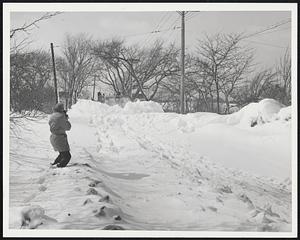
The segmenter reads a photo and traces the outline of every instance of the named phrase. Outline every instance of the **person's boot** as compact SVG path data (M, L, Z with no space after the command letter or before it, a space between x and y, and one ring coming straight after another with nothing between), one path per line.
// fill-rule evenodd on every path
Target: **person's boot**
M69 161L67 161L67 162L63 160L56 165L58 168L62 168L67 166L65 165L67 165Z
M56 158L54 162L50 164L53 165L51 166L58 164L60 159L61 158Z

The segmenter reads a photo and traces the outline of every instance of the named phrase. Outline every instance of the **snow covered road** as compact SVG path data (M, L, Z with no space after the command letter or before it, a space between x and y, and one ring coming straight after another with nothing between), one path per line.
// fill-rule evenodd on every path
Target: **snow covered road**
M192 230L223 231L291 231L290 146L290 125L285 122L277 122L249 128L240 128L231 124L225 117L207 113L196 113L183 116L172 113L162 113L157 105L150 103L142 108L140 103L127 104L124 109L117 106L110 107L101 103L81 100L69 112L72 128L68 135L71 148L72 159L68 167L63 169L50 169L49 164L56 156L49 143L49 131L47 119L36 122L25 122L27 130L21 129L17 139L13 134L10 138L10 228L20 228L20 212L26 207L39 206L43 211L33 228L58 229L88 229L119 228L135 230Z

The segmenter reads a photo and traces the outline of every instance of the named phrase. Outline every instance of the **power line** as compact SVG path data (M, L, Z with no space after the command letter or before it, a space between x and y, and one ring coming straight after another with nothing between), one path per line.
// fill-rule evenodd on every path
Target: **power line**
M170 11L169 17L165 20L165 22L160 25L161 28L167 26L168 26L168 22L169 24L171 19L172 15ZM155 37L153 34L149 39L144 42L143 47L150 44L155 38ZM174 20L168 28L174 30L178 29L179 28L181 27L174 26L174 23L178 20L176 19ZM156 32L166 32L163 30L156 30ZM162 37L166 34L164 34L160 37Z
M175 29L180 29L181 27L176 26L176 22L180 19L180 16L177 16L170 26ZM176 31L172 31L171 33L170 31L169 37L168 35L167 42L169 39L171 43L171 38L172 38L175 32ZM160 37L162 37L166 36L166 34L164 34Z
M245 37L242 38L244 39L249 38L255 36L266 32L273 29L278 28L278 27L288 23L292 21L290 19L288 20L282 21L274 25L268 27L264 29L253 33L245 36Z
M291 27L286 27L288 28L284 28L276 30L269 32L267 32L259 34L259 35L270 34L276 32L285 31L283 30L291 29Z
M167 12L165 16L165 19L158 23L157 28L154 29L154 31L160 31L156 29L161 28L169 21L169 20L172 15L171 12ZM153 39L153 35L150 35L152 36L148 36L150 37L144 41L143 47L150 43Z
M156 30L161 23L163 20L164 22L164 19L168 16L168 12L167 12L163 15L162 16L155 26L154 30L152 32L156 31ZM144 44L142 46L143 48L145 44L151 37L151 35L149 36L144 40Z
M125 38L132 37L146 35L155 33L166 32L172 30L174 30L174 28L168 28L170 29L158 30L153 30L155 31L141 33L129 35L123 36L121 37L127 37ZM181 27L177 27L175 28L179 28Z
M172 21L172 14L170 14L170 16L168 20L169 20L171 21L166 21L165 24L165 26L169 26L167 27L171 29L176 29L181 28L174 25L177 20L177 17L174 18L176 19ZM161 35L161 37L162 39L165 35L166 37L166 33L165 33Z
M153 31L154 32L158 32L159 27L162 27L165 23L170 17L170 13L168 12L166 12L166 13L157 24ZM149 37L145 39L144 44L146 44L149 40L149 43L151 38L152 40L153 36L152 34L150 37L149 35Z
M180 20L181 17L177 15L176 17L175 15L175 18L173 22L171 23L170 27L178 29L182 28L180 27L175 25L178 25L175 23L179 20ZM172 35L176 32L175 31L171 32L171 33L168 39L170 39L171 38L171 34ZM165 36L164 34L162 37Z
M167 12L164 16L166 19L162 18L158 23L155 29L160 29L158 28L162 27L163 24L161 24L165 21L166 23L167 21L170 17L171 13L170 15L170 12ZM168 14L170 16L167 18Z
M280 46L267 43L255 41L248 40L244 40L244 41L253 43L260 44L273 47L280 48L288 48L286 47Z
M190 20L196 16L199 16L197 15L201 13L199 12L193 12L188 16L186 18L186 22Z
M150 44L155 38L155 34L162 33L164 33L161 37L165 36L165 33L171 31L170 35L169 36L171 37L175 31L173 31L182 28L180 27L175 25L176 21L180 18L179 17L175 17L177 18L169 25L169 28L161 29L162 27L166 27L170 21L172 16L172 12L167 12L161 17L159 21L156 25L153 31L140 33L127 35L120 37L127 38L134 37L138 36L149 35L144 41L144 42L142 45L142 47L146 47L145 46Z

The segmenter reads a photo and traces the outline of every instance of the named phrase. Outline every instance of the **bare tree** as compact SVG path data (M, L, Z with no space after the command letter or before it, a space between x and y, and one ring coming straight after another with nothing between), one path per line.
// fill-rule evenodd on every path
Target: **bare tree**
M94 73L94 69L95 63L91 54L91 41L85 34L80 34L75 36L67 35L63 47L63 58L58 59L57 68L59 75L63 79L66 86L69 98L69 107L74 103L76 103L77 99L84 87L88 85L90 80Z
M116 93L120 93L121 95L131 97L131 93L133 84L132 76L130 75L128 70L125 66L126 62L121 60L122 53L125 52L127 53L127 48L125 48L123 41L114 39L110 41L99 42L95 45L93 49L93 53L97 59L97 72L99 76L98 80L104 84L108 86ZM128 57L128 61L133 61L135 60Z
M161 82L168 77L176 75L179 71L179 67L178 62L176 59L180 51L173 46L175 45L171 45L164 50L162 42L156 42L152 49L141 52L140 61L134 69L129 63L129 68L136 83L137 83L138 87L136 90L136 95L140 93L143 95L146 100L152 100L156 94L159 88Z
M25 49L28 45L32 43L32 42L29 38L29 36L31 32L34 28L39 28L39 23L41 22L49 19L60 14L61 14L61 12L57 12L49 13L51 12L47 12L40 17L31 21L32 22L26 23L25 23L21 26L13 28L10 31L10 39L11 43L10 52L15 54ZM24 33L28 36L24 37L24 36L21 37L17 36L21 33Z
M195 111L209 111L213 112L214 110L214 99L215 89L214 84L213 77L210 71L209 64L206 62L200 59L195 58L197 59L192 59L191 68L190 73L189 75L188 73L186 78L188 81L187 85L189 86L190 91L194 91L195 98L197 99L197 103Z
M178 71L178 67L176 63L176 58L178 51L172 46L164 50L162 43L158 42L150 49L141 49L137 46L125 47L122 41L113 40L113 41L98 44L94 49L94 55L100 58L103 64L101 69L102 71L102 82L112 87L115 92L119 92L123 95L128 95L131 99L135 99L138 95L142 95L147 100L153 99L156 94L163 79L164 79Z
M51 18L61 13L62 12L57 12L51 13L47 12L40 17L36 19L29 23L24 23L22 26L14 28L10 30L10 38L13 38L16 34L20 32L24 32L28 34L30 34L28 33L34 29L34 28L38 28L38 23L44 20L50 19Z
M249 103L253 102L257 102L263 98L266 97L273 97L269 95L272 89L273 92L273 86L275 81L276 73L271 69L267 69L259 72L248 82L240 87L236 88L233 92L233 97L239 106L241 107Z
M284 55L280 60L280 63L272 68L263 70L254 75L252 79L244 84L233 91L233 96L234 98L240 106L247 104L251 102L256 102L264 98L273 98L286 105L291 105L291 60L290 55L287 50Z
M16 119L25 118L31 119L37 116L39 111L46 111L45 105L51 100L53 89L47 83L51 75L51 59L49 53L42 51L34 51L32 52L11 54L10 59L10 119L12 123L16 123Z
M208 66L205 62L198 59L190 54L185 55L185 100L186 108L188 112L203 111L213 111L213 101L214 87L211 75L209 75ZM159 93L159 97L158 100L163 103L167 111L174 111L179 112L180 78L180 72L174 72L174 73L163 81L162 81ZM177 64L179 67L179 59L177 59Z
M253 61L253 56L252 52L247 49L246 50L238 49L237 47L236 52L236 58L232 60L227 62L226 67L224 70L223 74L221 75L220 88L220 89L224 96L225 100L226 107L225 109L225 113L229 113L230 108L230 104L229 99L231 97L233 91L236 87L239 84L243 84L243 82L242 81L245 75L248 71L251 65L252 59Z
M179 112L180 108L179 96L180 90L180 76L175 74L172 76L167 77L164 81L162 81L156 97L156 101L161 102L163 105L165 111Z
M252 59L252 53L248 49L244 49L238 45L242 38L242 34L230 34L224 35L218 34L213 37L206 36L206 39L203 41L199 41L198 50L199 57L201 65L207 65L205 70L206 74L209 78L208 80L213 80L215 87L216 98L217 104L217 112L220 113L220 94L222 91L227 99L227 106L228 104L228 97L232 92L236 83L240 80L242 76L249 67Z
M278 80L277 80L281 89L281 93L280 100L283 104L290 105L291 103L291 58L290 53L287 49L284 55L280 60L280 62L276 69L277 71L277 76Z
M32 30L39 27L38 24L42 21L49 19L59 14L59 12L52 13L47 13L29 23L24 23L22 26L10 29L10 39L11 43L10 50L10 124L10 129L20 126L22 119L37 120L41 114L40 110L45 111L47 103L51 102L53 91L52 87L46 83L50 76L50 61L49 63L50 56L46 53L42 51L34 51L28 52L24 51L31 42L29 36ZM28 36L19 36L19 33L24 33Z

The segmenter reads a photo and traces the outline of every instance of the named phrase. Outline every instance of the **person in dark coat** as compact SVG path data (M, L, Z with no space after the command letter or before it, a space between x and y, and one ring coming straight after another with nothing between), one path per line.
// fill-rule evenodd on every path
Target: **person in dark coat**
M65 110L64 111L64 107L63 103L57 103L53 108L53 113L50 117L49 119L50 133L51 131L50 141L55 151L58 151L59 153L58 157L55 159L54 163L50 163L53 165L57 165L57 167L65 167L69 162L71 158L70 149L68 142L67 137L66 131L69 131L71 128L71 124L68 120L68 116Z
M97 95L98 95L98 101L101 102L102 95L100 91L99 91Z

